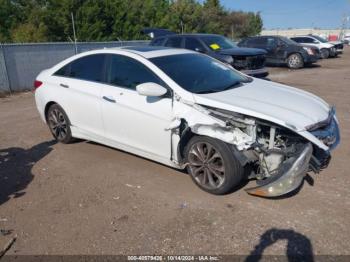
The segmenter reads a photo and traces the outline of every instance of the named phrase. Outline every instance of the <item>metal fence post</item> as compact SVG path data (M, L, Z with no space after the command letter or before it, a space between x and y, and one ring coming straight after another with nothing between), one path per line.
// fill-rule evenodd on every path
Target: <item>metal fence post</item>
M8 91L11 95L12 91L10 85L9 77L8 75L8 71L6 63L5 50L2 43L0 43L0 72L2 75L2 78L1 76L0 74L0 80L1 78L3 79L3 84L5 92ZM1 60L3 61L1 64ZM1 86L0 89L1 91Z

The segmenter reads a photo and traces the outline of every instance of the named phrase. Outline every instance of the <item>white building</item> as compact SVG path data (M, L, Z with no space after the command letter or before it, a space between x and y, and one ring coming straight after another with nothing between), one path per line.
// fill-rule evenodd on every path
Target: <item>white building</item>
M260 35L280 35L288 37L291 37L301 35L313 34L328 38L329 35L335 35L339 38L343 30L339 29L276 29L272 30L263 30ZM350 33L350 30L346 30L346 32L343 32L345 36L346 33Z

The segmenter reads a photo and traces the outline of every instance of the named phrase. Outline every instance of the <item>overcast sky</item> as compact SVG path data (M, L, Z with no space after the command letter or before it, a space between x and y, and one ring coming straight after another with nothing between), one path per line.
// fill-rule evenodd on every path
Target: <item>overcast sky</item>
M254 11L260 11L264 20L264 26L266 29L281 28L305 28L318 27L327 29L330 28L337 28L341 26L343 14L350 16L350 0L221 0L221 3L226 7L233 10ZM350 25L348 21L348 28Z

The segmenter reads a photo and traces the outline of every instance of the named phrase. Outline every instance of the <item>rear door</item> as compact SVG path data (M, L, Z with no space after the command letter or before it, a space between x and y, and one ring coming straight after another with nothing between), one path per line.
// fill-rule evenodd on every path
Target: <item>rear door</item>
M275 49L274 51L272 44L271 46L271 42L268 42L268 38L266 37L257 37L255 38L249 39L248 43L249 47L251 47L263 49L267 51L266 58L266 62L274 62L275 58Z
M83 134L90 136L102 136L104 132L101 116L100 100L103 84L102 85L105 59L105 54L93 54L76 59L59 70L55 73L52 78L55 83L56 88L60 90L59 94L53 99L63 107L67 114L73 127L78 127Z
M266 49L268 53L267 56L269 57L270 61L276 62L277 58L278 60L277 53L277 46L278 42L276 38L272 37L266 37L265 40L266 46L265 50Z
M165 84L147 66L135 59L127 56L110 54L108 57L106 71L106 81L107 83L103 89L102 111L106 137L115 142L151 154L159 156L161 158L170 158L170 154L171 148L170 144L171 138L171 132L165 129L170 125L172 117L172 104L170 96L158 97L148 97L139 95L136 90L136 86L141 83L152 82L157 83L165 87Z

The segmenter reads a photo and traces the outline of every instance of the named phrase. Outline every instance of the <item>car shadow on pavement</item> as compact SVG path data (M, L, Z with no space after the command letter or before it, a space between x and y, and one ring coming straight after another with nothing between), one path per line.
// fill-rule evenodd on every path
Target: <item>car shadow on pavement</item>
M313 248L310 239L303 235L291 229L281 229L273 228L268 230L260 237L260 241L251 252L244 261L247 262L254 262L259 261L267 259L263 257L263 253L266 248L272 245L281 240L287 240L286 259L288 261L314 261ZM270 260L273 260L272 255ZM280 259L277 260L280 261Z
M52 140L38 144L28 149L21 148L17 147L8 148L4 149L0 149L0 205L6 202L12 198L17 198L22 196L26 193L23 191L33 179L32 169L36 162L37 162L43 158L53 150L52 145L56 144L56 140Z

